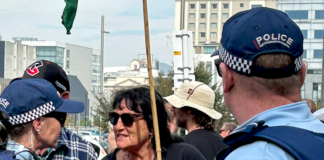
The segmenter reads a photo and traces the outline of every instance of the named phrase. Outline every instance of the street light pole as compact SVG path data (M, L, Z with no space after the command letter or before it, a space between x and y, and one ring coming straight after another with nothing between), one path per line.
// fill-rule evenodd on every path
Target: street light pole
M102 102L104 97L103 90L103 82L104 78L103 77L104 61L104 33L110 33L104 30L104 17L102 14L101 21L101 63L100 80L100 97ZM101 144L101 117L99 114L99 141ZM100 102L99 104L101 104Z

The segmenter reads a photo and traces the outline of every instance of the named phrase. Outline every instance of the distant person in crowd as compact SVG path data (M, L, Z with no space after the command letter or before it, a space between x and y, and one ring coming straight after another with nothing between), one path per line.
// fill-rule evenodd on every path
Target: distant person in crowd
M285 128L290 128L294 127L300 130L303 129L319 133L324 133L324 126L316 117L312 115L306 102L302 101L300 89L305 81L306 68L302 61L303 53L303 35L299 27L286 14L281 11L268 8L260 7L237 13L225 22L223 29L221 43L219 48L212 56L219 55L221 62L216 64L220 69L219 73L222 78L223 83L224 100L230 111L238 122L239 126L224 140L231 147L217 155L217 160L224 159L228 160L249 159L262 159L285 160L295 159L290 153L273 143L258 140L254 142L237 147L238 144L244 142L238 135L244 130L249 133L266 125L270 127L279 126L291 126ZM304 144L300 144L295 147L304 146ZM279 137L283 133L277 133Z
M109 132L108 139L109 149L107 153L108 154L112 153L117 147L115 136L115 134L113 130L113 124L112 126L111 122L108 123L109 127Z
M316 107L317 107L315 102L313 100L309 99L305 99L307 98L303 99L302 101L306 101L308 106L309 106L310 111L313 113L316 111Z
M177 90L174 94L165 98L174 108L174 113L176 117L176 120L178 127L182 127L189 131L187 135L183 137L183 141L196 147L204 156L206 160L210 160L214 159L216 155L219 151L227 146L222 142L223 138L214 130L215 126L215 121L221 118L222 114L218 113L214 108L215 97L215 93L210 87L205 84L201 82L193 82L183 83Z
M126 159L135 160L140 159L151 160L156 159L156 150L155 135L153 125L152 111L151 107L150 90L144 86L137 88L122 90L117 93L113 99L113 112L109 113L110 122L114 125L113 130L114 130L117 144L117 149L112 153L104 158L104 160L119 160ZM159 124L160 140L163 160L206 160L197 149L189 144L183 143L178 139L173 138L168 127L167 121L168 117L164 104L163 98L161 97L159 93L155 92L158 122Z
M220 131L220 135L224 138L226 137L232 132L236 129L237 125L236 123L232 122L225 122L222 127Z
M4 154L0 153L0 159L17 159L30 160L37 159L42 149L51 148L55 148L58 144L58 137L60 133L61 127L64 124L67 113L81 113L84 109L84 104L81 102L65 100L60 96L54 86L44 79L39 78L35 79L17 79L11 82L5 89L0 97L0 105L1 135L4 135L0 145L0 149ZM8 158L3 157L8 156Z
M176 124L176 117L173 110L173 106L169 103L167 103L165 104L167 113L168 113L169 119L168 123L171 134L176 134L178 130L179 127Z
M66 128L63 124L59 138L58 143L60 144L54 149L46 149L41 152L42 156L50 160L67 160L74 159L95 160L97 159L97 155L92 145L70 130ZM69 99L70 95L70 87L69 80L64 70L60 66L55 63L49 61L43 60L39 60L30 65L24 72L23 79L36 78L42 78L50 82L56 88L60 95L64 99Z

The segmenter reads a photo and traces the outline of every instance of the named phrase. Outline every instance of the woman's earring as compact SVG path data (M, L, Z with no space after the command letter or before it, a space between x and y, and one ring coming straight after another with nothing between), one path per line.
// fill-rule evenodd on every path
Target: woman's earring
M153 137L153 134L150 134L150 138L149 143L150 145Z
M38 135L40 135L40 130L37 130Z

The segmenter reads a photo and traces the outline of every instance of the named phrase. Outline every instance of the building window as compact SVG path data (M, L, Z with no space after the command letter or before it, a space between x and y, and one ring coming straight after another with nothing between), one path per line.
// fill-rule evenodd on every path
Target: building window
M211 36L209 37L216 37L216 32L211 32Z
M92 62L95 63L100 63L100 56L98 55L93 55L92 58Z
M195 19L195 13L189 13L189 19Z
M206 28L206 23L200 23L199 28Z
M211 41L210 44L216 44L216 41Z
M206 4L200 4L200 8L202 9L206 9Z
M190 9L195 9L195 4L190 4L189 3Z
M192 36L194 39L195 35L195 32L192 32Z
M316 10L315 13L315 19L324 19L324 10Z
M64 68L63 63L64 65L64 48L53 46L39 46L41 47L36 47L36 50L37 60L45 60L50 61L56 63L60 66Z
M228 18L228 13L222 13L222 18Z
M251 8L255 8L262 7L262 5L252 5Z
M308 19L308 10L298 10L294 11L285 11L286 14L292 19Z
M70 68L70 61L68 59L66 62L66 68Z
M301 88L301 98L304 99L305 97L305 84L303 84Z
M313 101L318 102L320 99L321 101L321 83L313 83Z
M204 38L205 36L205 32L200 32L200 37Z
M323 50L314 50L314 58L323 58Z
M323 30L315 30L314 33L314 38L317 39L323 39L323 34L324 34Z
M307 58L307 50L304 50L303 53L303 58Z
M224 9L228 9L228 3L224 3L223 6Z
M206 18L206 14L204 13L200 13L200 18Z
M217 17L217 13L211 13L211 18L216 19Z
M207 54L211 54L214 53L216 49L215 48L214 46L207 46L209 47L204 47L205 52L203 53Z
M244 3L240 3L240 7L244 7Z
M217 4L212 4L212 9L217 9Z
M307 30L301 30L303 35L304 39L307 39Z
M67 52L66 57L69 58L70 58L70 50L67 50Z
M195 28L195 23L189 23L189 27L187 28Z
M212 72L212 61L207 61L206 64L206 68L208 72Z
M211 28L217 28L217 23L211 23Z
M200 41L199 44L200 45L204 45L206 43L204 41Z

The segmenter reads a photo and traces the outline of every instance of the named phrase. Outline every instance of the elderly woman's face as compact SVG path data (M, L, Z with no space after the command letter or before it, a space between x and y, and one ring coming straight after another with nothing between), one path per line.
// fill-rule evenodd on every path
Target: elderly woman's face
M120 116L116 125L114 125L113 129L115 133L116 142L119 149L127 150L138 149L146 144L147 144L150 139L150 135L149 132L148 127L144 118L135 117L134 119L134 123L133 124L129 126L125 126L122 122ZM113 111L121 115L125 113L134 114L139 114L135 112L128 109L125 104L125 100L122 100L121 105L122 110L118 108Z
M41 130L40 129L40 133L38 141L38 142L43 144L41 145L48 148L54 148L57 146L58 142L58 137L61 130L61 126L60 122L56 119L52 117L47 117L45 122Z

